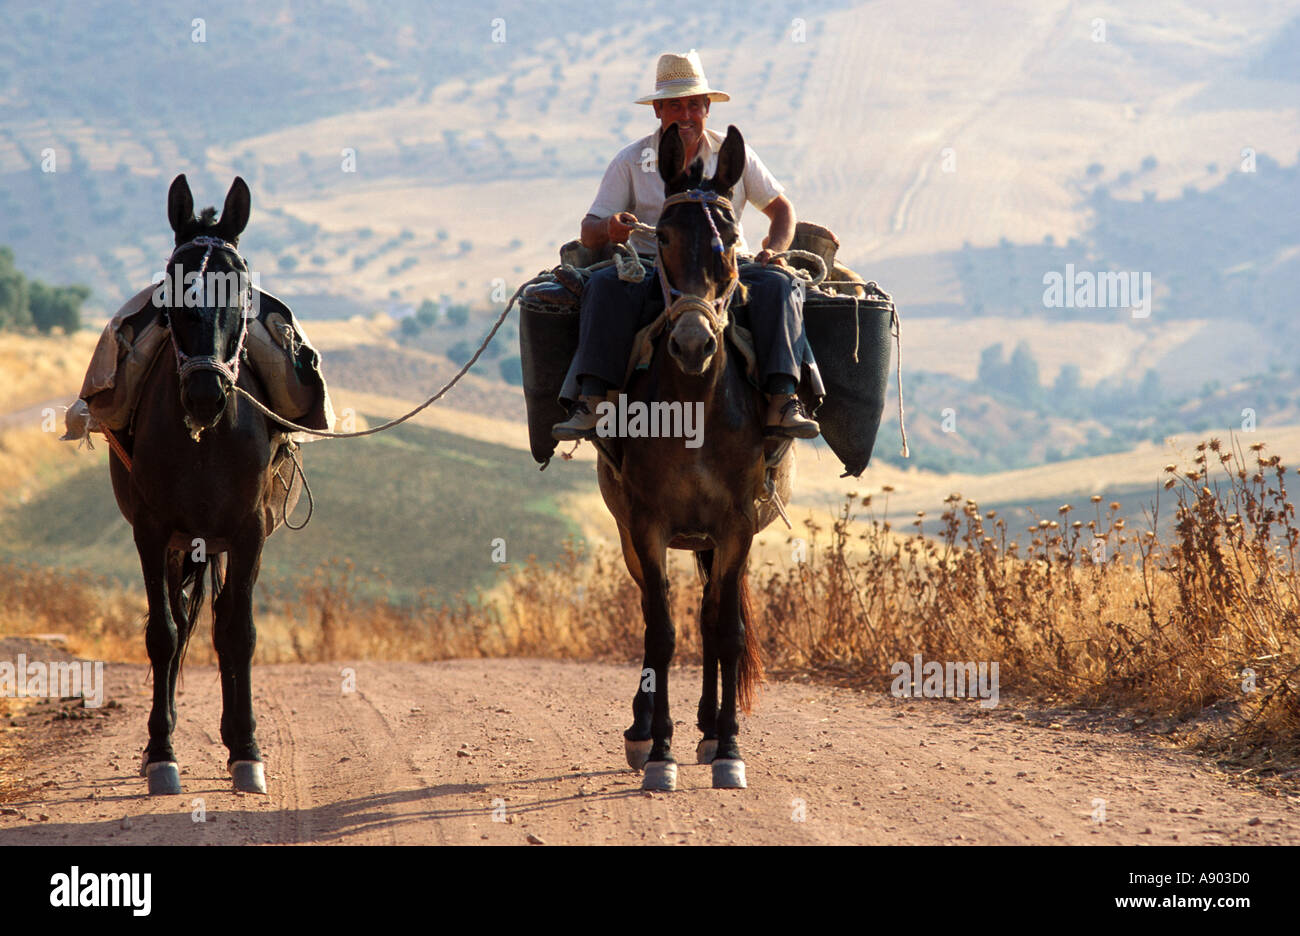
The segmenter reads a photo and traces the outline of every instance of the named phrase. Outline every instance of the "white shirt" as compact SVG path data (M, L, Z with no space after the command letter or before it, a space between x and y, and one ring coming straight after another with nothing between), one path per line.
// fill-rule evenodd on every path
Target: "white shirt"
M602 219L624 211L632 211L640 222L653 226L657 224L665 197L665 185L658 172L657 158L662 128L631 144L618 153L606 170L596 197L587 212ZM731 198L738 226L747 201L762 210L785 191L747 143L745 170L734 187ZM706 128L699 155L704 156L704 178L711 178L716 173L719 152L726 135ZM655 237L634 231L629 238L629 245L639 253L655 255ZM741 230L737 242L737 253L750 253Z

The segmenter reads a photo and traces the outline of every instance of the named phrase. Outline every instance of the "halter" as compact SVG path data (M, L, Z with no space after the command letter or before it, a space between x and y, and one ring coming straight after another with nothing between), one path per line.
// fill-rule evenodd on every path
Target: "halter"
M674 322L688 309L699 311L706 317L715 335L720 336L726 327L728 306L739 283L739 275L733 275L721 296L711 301L695 295L685 294L671 286L656 243L656 265L664 294L669 303L666 314L670 322ZM731 202L717 193L698 189L693 189L670 196L664 201L660 217L666 209L677 204L692 203L701 205L712 232L711 247L715 253L723 254L723 245L712 211L720 208L734 212Z
M249 288L241 293L240 317L241 321L240 333L231 357L223 361L215 355L188 355L180 348L174 327L168 329L177 362L179 380L183 383L192 374L198 371L214 371L226 379L232 388L236 386L239 373L239 366L248 330L248 320L252 312L252 287L250 279ZM248 265L234 245L220 238L208 236L198 236L174 249L166 262L169 268L179 252L196 247L204 247L205 251L198 274L201 285L213 249L224 249L234 254L243 268L242 273L248 275Z

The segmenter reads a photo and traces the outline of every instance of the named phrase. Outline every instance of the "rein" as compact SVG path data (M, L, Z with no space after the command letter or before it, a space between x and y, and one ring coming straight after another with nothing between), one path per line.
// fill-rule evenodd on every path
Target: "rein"
M738 273L733 273L723 294L711 301L698 296L684 293L671 286L656 238L656 267L665 298L668 303L665 313L669 322L674 322L688 309L700 311L709 322L715 335L720 337L727 324L729 304L740 282ZM699 189L692 189L671 196L665 200L660 216L662 225L662 212L674 205L692 203L700 205L712 231L711 247L715 253L723 254L723 245L712 212L720 208L734 212L731 202L720 194ZM652 229L657 236L659 230L657 226Z
M418 406L404 414L379 425L352 432L339 432L315 429L297 424L273 412L254 396L238 386L234 387L235 393L242 397L265 417L294 432L300 432L323 438L357 438L378 433L406 422L445 396L465 375L479 359L499 330L517 301L529 286L548 281L546 273L541 273L520 285L497 317L489 332L469 359L444 386Z
M728 308L740 281L738 269L734 271L723 294L711 302L701 297L684 293L672 287L668 279L662 255L658 248L658 227L652 229L656 235L656 267L668 306L663 314L669 324L673 323L688 309L700 311L709 322L720 344L728 321ZM693 189L668 197L663 206L664 211L674 205L691 203L700 204L712 232L711 246L714 253L723 254L724 247L712 212L720 207L734 213L730 200L714 192ZM759 503L771 502L789 530L793 528L780 497L776 492L773 473L776 465L788 450L792 440L787 439L765 462L764 495L755 499Z

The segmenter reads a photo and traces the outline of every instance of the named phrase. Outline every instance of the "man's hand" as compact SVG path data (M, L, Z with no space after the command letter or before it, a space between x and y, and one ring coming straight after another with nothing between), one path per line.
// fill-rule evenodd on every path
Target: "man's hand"
M609 244L626 243L634 225L639 221L631 211L623 211L609 217L601 217L591 214L586 215L581 222L580 233L580 241L583 246L591 250L598 250Z
M775 251L765 248L754 257L756 262L765 266L770 264L774 264L780 266L787 266L784 258L777 256Z
M638 223L638 218L631 212L625 210L607 218L607 227L608 239L611 243L618 244L626 243L634 225Z
M779 260L774 261L772 255L788 249L793 241L796 219L793 207L785 195L776 198L766 207L761 210L770 220L769 232L762 242L762 249L755 259L765 265L775 262L780 265L785 265Z

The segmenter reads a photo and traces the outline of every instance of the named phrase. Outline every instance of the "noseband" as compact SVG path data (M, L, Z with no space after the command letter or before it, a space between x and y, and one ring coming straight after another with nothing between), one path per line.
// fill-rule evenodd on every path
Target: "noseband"
M715 336L720 337L727 324L727 310L732 297L739 283L739 275L733 275L722 295L711 301L698 296L683 293L672 287L668 279L662 257L658 255L656 265L664 294L669 303L666 312L669 322L674 322L688 309L701 312L708 321ZM692 189L674 195L664 200L663 211L676 204L695 203L702 208L713 234L711 245L714 252L723 254L723 244L712 212L720 208L735 212L728 199L716 193L699 189Z
M168 331L176 359L179 383L183 391L186 379L198 371L214 371L227 383L227 390L233 390L237 385L240 363L247 335L249 318L252 314L252 285L250 276L247 287L240 292L240 333L231 357L223 361L216 355L189 355L182 350L177 339L174 324L169 321ZM169 269L177 255L184 250L201 247L205 250L198 274L198 280L206 302L208 297L204 279L213 249L222 249L234 254L241 266L240 276L248 276L249 270L247 263L234 245L220 238L208 236L198 236L174 249L167 262ZM187 411L183 419L194 443L199 441L203 428L195 424ZM172 290L172 300L168 315L176 308L177 292L180 296L183 309L185 292L183 280L178 289Z
M215 355L188 355L180 348L174 327L168 328L177 363L179 380L183 384L188 377L197 371L214 371L226 380L231 388L236 385L239 373L239 366L248 330L248 320L252 313L252 285L250 280L247 289L241 291L240 304L240 332L234 351L229 359L223 361ZM216 237L198 236L174 249L167 262L169 268L179 252L196 247L204 247L205 251L198 275L206 299L206 287L203 282L213 249L222 249L234 254L242 267L241 276L248 276L248 265L233 244ZM179 291L184 296L183 282ZM173 295L173 310L177 298Z

